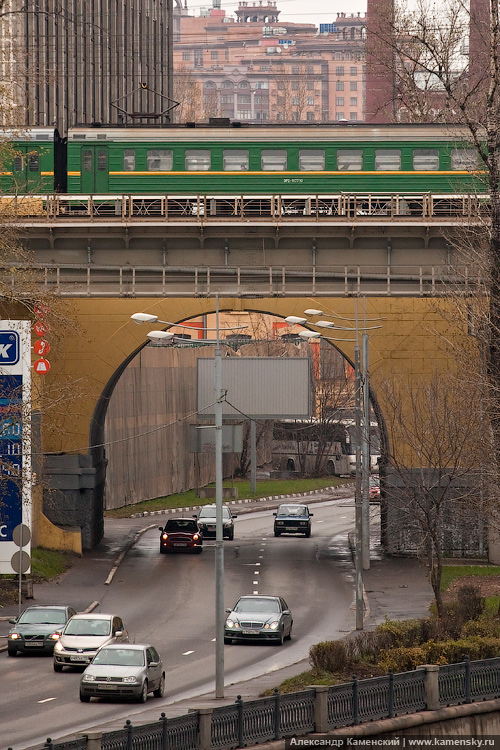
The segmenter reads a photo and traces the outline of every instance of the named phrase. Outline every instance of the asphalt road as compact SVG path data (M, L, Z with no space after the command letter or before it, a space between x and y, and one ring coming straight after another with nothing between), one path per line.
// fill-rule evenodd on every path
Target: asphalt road
M280 647L267 644L235 644L225 647L225 675L227 684L244 681L306 659L311 645L320 641L340 637L355 628L353 569L347 539L355 521L352 498L313 504L313 532L310 538L287 536L274 538L272 508L239 516L236 522L235 540L225 542L225 603L229 608L242 593L280 594L287 600L294 617L293 639ZM203 694L213 688L215 667L214 542L208 539L201 555L178 554L160 555L157 525L140 536L125 556L110 585L102 588L103 562L100 556L88 559L88 571L76 579L70 603L78 609L86 608L92 595L99 603L95 611L115 612L123 618L132 640L153 643L159 651L166 666L167 680L165 698L148 698L147 710L153 709L156 719L164 708L184 696ZM122 727L125 719L144 712L145 708L100 700L85 704L79 703L78 690L81 671L67 669L61 674L53 673L51 658L33 655L11 658L0 652L0 702L1 750L11 747L15 750L41 746L47 737L58 738L80 730L104 725ZM121 525L130 535L152 523L154 519L131 519ZM51 602L37 599L35 603L59 603L64 587L63 581L58 593L56 586L46 588L44 596L52 596ZM0 635L7 633L9 624L1 622ZM99 594L92 594L92 584L99 587ZM89 576L100 576L99 581L88 580Z

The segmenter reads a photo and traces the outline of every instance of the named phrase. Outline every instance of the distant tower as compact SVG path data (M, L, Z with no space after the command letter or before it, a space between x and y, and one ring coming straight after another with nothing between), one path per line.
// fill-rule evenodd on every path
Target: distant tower
M261 0L257 3L255 0L251 3L246 1L240 0L238 8L235 12L238 23L246 23L250 22L265 23L274 23L278 22L278 18L280 11L277 10L276 2L269 0L265 3Z
M394 8L392 0L367 0L366 47L366 121L370 123L384 123L394 121L395 117L395 103L394 98L395 80L393 54L389 41L391 33Z
M469 78L471 90L477 87L483 94L487 89L489 83L488 79L490 70L489 56L490 34L490 11L489 0L470 0L470 21L469 44Z

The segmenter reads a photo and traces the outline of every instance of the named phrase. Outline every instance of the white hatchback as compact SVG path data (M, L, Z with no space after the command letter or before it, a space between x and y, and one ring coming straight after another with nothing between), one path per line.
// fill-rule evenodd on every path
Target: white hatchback
M54 648L54 658L53 667L55 672L61 672L64 666L87 666L95 655L100 647L114 643L128 642L129 637L122 620L119 616L111 614L92 613L74 615L68 622L62 631L61 635Z

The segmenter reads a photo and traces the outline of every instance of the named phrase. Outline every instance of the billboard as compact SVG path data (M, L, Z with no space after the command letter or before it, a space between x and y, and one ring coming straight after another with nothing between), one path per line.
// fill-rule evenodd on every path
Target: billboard
M222 357L222 388L226 395L223 405L223 417L227 419L296 419L309 417L311 413L311 364L309 358L257 357ZM215 365L213 358L198 358L197 363L197 416L213 418L215 397L214 384Z
M31 529L31 491L30 378L31 353L30 348L30 333L31 325L29 321L1 321L0 326L0 574L11 574L15 572L11 562L13 555L20 550L15 541L14 529L22 522ZM31 555L29 542L22 547L24 551Z

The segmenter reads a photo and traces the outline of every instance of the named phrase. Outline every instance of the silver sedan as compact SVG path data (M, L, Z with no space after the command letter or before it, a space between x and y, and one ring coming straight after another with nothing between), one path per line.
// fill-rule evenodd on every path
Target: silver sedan
M90 664L83 672L80 683L80 701L89 702L91 697L116 697L133 699L142 703L146 702L148 694L152 692L157 697L163 697L165 686L165 674L162 661L157 651L151 644L132 644L124 643L105 646L99 650Z

